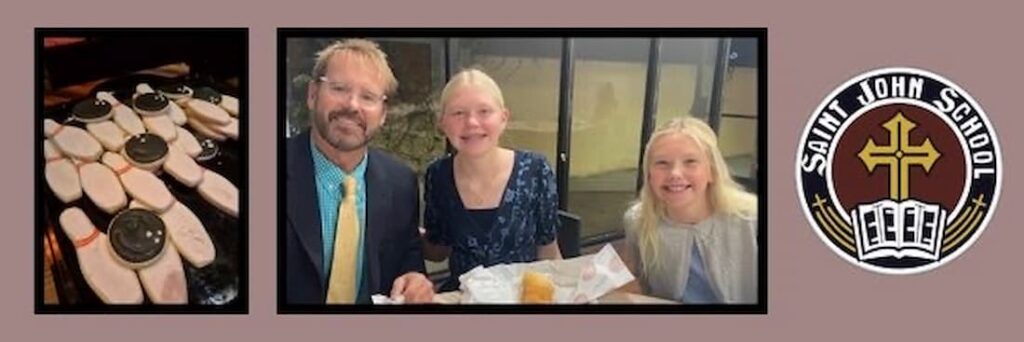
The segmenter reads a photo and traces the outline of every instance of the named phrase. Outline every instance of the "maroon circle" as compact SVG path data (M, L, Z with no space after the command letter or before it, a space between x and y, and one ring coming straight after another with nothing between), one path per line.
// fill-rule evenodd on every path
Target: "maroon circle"
M870 174L858 154L871 138L878 147L890 145L890 133L882 124L890 120L899 112L916 125L909 133L909 144L913 146L922 144L927 137L940 155L928 173L920 166L911 166L909 172L909 194L911 198L927 203L938 204L948 211L952 212L961 196L967 170L966 160L958 136L939 116L924 108L909 104L890 104L871 109L852 122L843 135L838 139L835 153L832 160L832 179L836 194L845 212L849 213L857 205L889 198L889 165L880 164Z

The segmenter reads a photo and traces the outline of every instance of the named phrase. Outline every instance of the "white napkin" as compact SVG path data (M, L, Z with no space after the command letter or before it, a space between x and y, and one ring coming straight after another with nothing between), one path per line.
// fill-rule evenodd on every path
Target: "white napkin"
M485 268L479 266L460 276L462 294L461 303L466 304L480 303L493 304L518 304L520 299L522 274L527 270L541 273L549 277L555 285L554 303L566 304L577 303L589 303L635 279L611 245L605 245L598 253L565 260L546 260L530 263L504 264Z

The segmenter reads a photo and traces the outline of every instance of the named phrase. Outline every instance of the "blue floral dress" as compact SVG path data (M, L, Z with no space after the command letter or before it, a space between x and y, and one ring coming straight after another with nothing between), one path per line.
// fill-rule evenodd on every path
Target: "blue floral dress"
M424 222L427 240L437 245L450 246L452 250L449 260L450 280L442 286L442 291L450 291L458 288L458 276L479 265L488 266L505 263L528 262L537 260L537 248L555 241L559 223L557 216L558 198L554 173L542 154L516 150L512 172L490 226L481 226L464 206L455 184L452 155L447 155L433 162L428 166L425 177L425 201Z

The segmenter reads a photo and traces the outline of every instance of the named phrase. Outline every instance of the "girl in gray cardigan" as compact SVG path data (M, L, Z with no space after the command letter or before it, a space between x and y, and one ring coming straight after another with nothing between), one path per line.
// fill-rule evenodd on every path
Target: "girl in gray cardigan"
M645 180L639 198L625 214L626 232L626 256L644 292L649 295L689 303L701 304L728 303L757 303L757 197L743 190L731 177L717 143L717 136L704 122L693 118L680 118L670 122L653 134L646 147L643 169Z

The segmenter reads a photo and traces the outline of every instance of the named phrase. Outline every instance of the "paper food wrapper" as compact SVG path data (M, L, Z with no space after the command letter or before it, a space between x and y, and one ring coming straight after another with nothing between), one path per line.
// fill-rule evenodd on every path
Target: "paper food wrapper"
M378 305L392 304L397 305L404 304L405 300L403 296L399 296L396 298L392 298L388 296L381 294L375 294L371 296L371 300L373 304Z
M555 286L553 302L559 304L589 303L635 279L611 245L607 243L598 253L565 260L545 260L531 263L505 264L488 267L479 266L460 276L462 294L459 301L464 304L519 304L521 293L521 282L523 273L528 270L546 275L551 279Z

